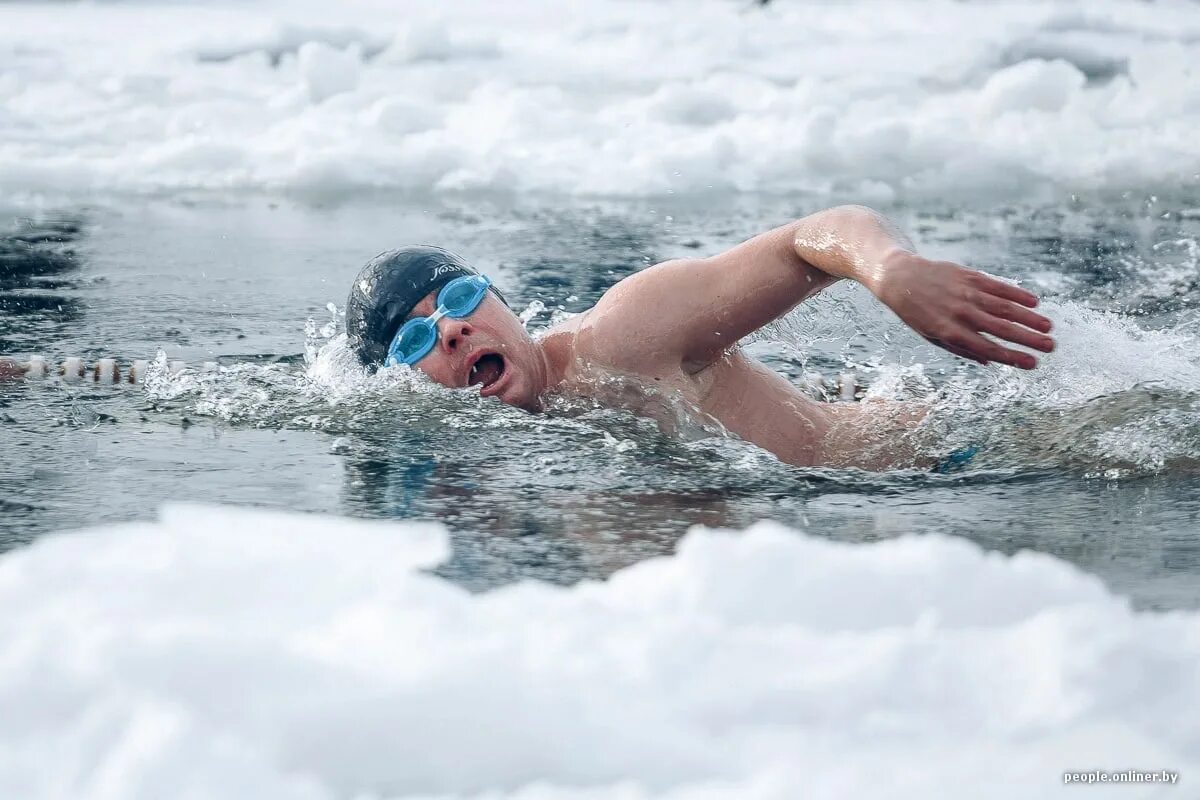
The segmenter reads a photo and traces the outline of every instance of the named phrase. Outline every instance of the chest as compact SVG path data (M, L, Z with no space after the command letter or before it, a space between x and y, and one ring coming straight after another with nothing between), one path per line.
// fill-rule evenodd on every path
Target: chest
M784 378L752 358L736 351L692 375L675 365L618 365L580 358L569 376L569 391L655 420L664 431L687 438L711 434L714 430L731 433L760 446L793 463L812 463L829 423L820 405L803 395Z

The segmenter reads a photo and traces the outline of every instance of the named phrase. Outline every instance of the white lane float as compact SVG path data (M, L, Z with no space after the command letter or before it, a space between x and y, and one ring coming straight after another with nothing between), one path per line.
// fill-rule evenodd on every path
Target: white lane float
M33 381L58 378L66 382L88 382L106 385L139 384L144 382L151 362L145 359L134 360L124 367L114 358L101 358L91 365L80 357L67 357L56 364L49 362L45 356L34 354L26 361L0 356L0 380L24 378ZM167 370L170 375L177 375L189 367L183 360L173 360L167 363ZM197 371L208 373L219 372L219 364L214 361L206 361L201 364Z
M57 377L66 382L89 382L106 385L143 384L151 362L144 359L134 360L125 368L114 358L102 358L89 366L81 357L67 357L53 368L43 355L31 355L26 362L7 357L0 357L0 378L40 380ZM862 398L866 388L858 379L856 372L849 370L841 372L833 381L818 372L806 372L799 382L800 389L815 399L835 402L851 402ZM180 360L167 361L167 374L176 375L188 368L187 362ZM214 373L219 371L220 365L214 361L204 361L196 370L202 373Z

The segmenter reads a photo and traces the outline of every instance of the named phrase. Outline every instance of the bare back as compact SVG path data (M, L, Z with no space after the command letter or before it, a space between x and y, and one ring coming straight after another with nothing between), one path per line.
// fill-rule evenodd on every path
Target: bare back
M798 466L829 465L877 469L911 461L913 454L894 435L908 429L914 420L913 412L902 413L889 403L830 404L812 400L778 374L734 345L713 362L692 371L671 348L655 348L651 342L630 341L637 331L621 323L625 309L619 308L620 296L606 297L594 308L552 329L543 340L563 363L563 379L558 391L592 398L606 405L620 407L656 420L668 433L678 428L681 407L705 424L718 423L720 428L770 452L783 461Z

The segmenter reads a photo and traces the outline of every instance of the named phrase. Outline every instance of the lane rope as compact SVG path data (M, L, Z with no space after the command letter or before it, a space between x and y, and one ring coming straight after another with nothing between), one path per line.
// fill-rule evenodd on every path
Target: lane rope
M142 384L152 362L144 359L136 360L124 367L114 358L102 358L90 365L79 357L68 357L58 363L51 363L42 355L31 355L27 362L0 356L0 378L24 378L30 381L47 380L57 378L65 382L92 382L100 384ZM167 371L171 376L186 370L188 366L183 360L172 360L167 363ZM213 360L201 363L199 371L206 373L219 371L219 364Z
M151 363L148 359L135 360L124 367L114 358L102 358L89 365L81 357L68 357L58 363L51 363L43 355L31 355L28 361L19 361L12 358L0 357L0 380L24 378L29 381L60 379L65 382L87 382L110 385L143 383ZM829 380L820 372L806 372L799 383L799 389L818 400L848 402L861 399L866 389L853 370L842 371L834 380ZM180 359L166 362L168 375L176 375L188 368L188 364ZM199 373L215 373L221 369L216 361L204 361L198 368Z

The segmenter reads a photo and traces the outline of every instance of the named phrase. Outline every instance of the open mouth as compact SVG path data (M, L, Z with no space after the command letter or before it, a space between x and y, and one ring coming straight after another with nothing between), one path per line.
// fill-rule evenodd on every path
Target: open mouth
M496 383L504 374L506 365L503 357L495 353L487 353L478 358L471 368L468 379L468 385L480 385L484 390Z

